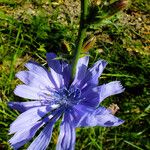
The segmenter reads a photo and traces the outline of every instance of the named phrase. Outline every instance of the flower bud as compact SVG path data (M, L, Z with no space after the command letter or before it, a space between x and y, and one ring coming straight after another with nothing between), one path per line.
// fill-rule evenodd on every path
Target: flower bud
M128 5L128 0L120 0L118 1L113 4L113 8L117 10L118 11L125 9Z
M96 41L96 37L94 35L93 37L89 39L89 40L85 42L82 49L83 49L83 52L88 52L94 45Z
M129 3L129 0L120 0L118 1L117 1L109 5L109 16L111 16L120 11L125 9L125 7L126 9Z

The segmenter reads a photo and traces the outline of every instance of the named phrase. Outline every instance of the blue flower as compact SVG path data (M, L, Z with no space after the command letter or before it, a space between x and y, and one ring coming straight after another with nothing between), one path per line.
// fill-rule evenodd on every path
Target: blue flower
M114 116L109 109L99 106L102 101L109 96L117 94L123 92L124 90L119 81L115 81L105 84L98 86L98 78L102 73L107 63L103 60L97 61L92 67L88 69L88 65L89 57L87 56L80 58L77 64L76 72L75 77L71 84L71 66L65 62L57 60L55 53L47 53L47 60L49 68L49 71L40 65L34 62L29 62L25 65L28 71L22 71L16 74L16 77L20 79L24 84L22 85L18 85L14 91L15 94L23 98L29 99L32 101L24 102L9 102L10 107L17 110L21 112L17 119L10 125L10 134L14 134L12 138L9 141L14 149L18 149L33 138L38 130L43 127L42 131L39 134L30 145L27 150L44 150L47 148L52 136L52 132L55 122L62 117L62 121L60 127L60 132L56 148L58 150L73 150L75 145L75 137L76 139L75 129L79 127L98 126L110 127L111 126L117 126L123 123L124 121Z

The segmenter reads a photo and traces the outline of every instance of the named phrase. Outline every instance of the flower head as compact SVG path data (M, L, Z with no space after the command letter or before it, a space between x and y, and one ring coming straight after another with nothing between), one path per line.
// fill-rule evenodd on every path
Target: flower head
M34 62L29 62L25 65L28 71L22 71L16 74L16 77L20 79L24 84L22 85L18 85L14 91L15 94L20 97L30 99L30 101L26 102L9 102L10 107L17 110L21 112L17 119L10 125L10 134L14 134L12 138L9 141L14 149L18 149L33 138L38 130L43 126L43 129L31 144L28 148L28 150L45 150L49 143L51 138L53 127L56 121L62 117L62 121L60 127L60 132L56 148L58 150L73 150L75 145L75 128L79 127L96 126L105 126L103 127L117 126L123 123L124 121L114 116L109 109L99 106L102 101L109 96L123 92L124 90L119 81L115 81L105 84L98 86L98 79L101 74L107 63L103 60L100 60L94 64L91 68L88 69L88 65L89 57L87 56L80 58L77 64L76 72L75 77L72 83L70 83L71 77L71 66L65 62L57 60L55 53L47 53L47 60L49 68L49 71L40 65Z

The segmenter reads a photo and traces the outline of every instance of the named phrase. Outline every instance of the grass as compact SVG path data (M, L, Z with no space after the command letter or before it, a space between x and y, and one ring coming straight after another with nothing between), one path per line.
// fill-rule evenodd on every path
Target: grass
M76 150L83 150L87 149L92 150L146 150L150 149L150 133L149 135L150 125L149 117L150 111L150 107L148 95L149 77L149 71L150 67L149 58L149 35L147 13L149 9L148 5L148 1L142 0L136 0L129 9L116 16L110 21L96 30L92 28L88 31L88 35L95 34L97 38L97 41L93 49L90 50L90 66L99 59L101 58L108 61L108 65L100 79L100 84L115 80L120 80L123 85L126 89L124 93L108 98L102 104L106 106L113 102L119 104L120 110L117 114L117 116L125 120L124 124L118 127L110 128L97 127L91 128L85 128L77 129ZM64 59L71 61L73 55L72 48L73 50L78 28L78 18L67 11L62 15L62 9L64 12L64 1L51 1L45 0L38 1L34 0L16 1L0 0L0 90L0 124L1 128L0 135L0 149L9 150L10 148L7 140L11 138L8 134L9 126L19 113L7 107L7 102L12 101L23 101L25 100L14 95L13 91L16 85L20 83L20 81L14 77L16 73L24 69L23 64L31 59L35 60L44 65L46 64L45 57L46 52L52 51L56 53ZM59 123L55 126L52 140L49 149L55 149L57 138L59 131ZM142 23L136 22L137 18L143 18ZM127 14L129 18L123 19L126 14ZM70 7L69 3L65 3L67 7ZM137 23L140 27L137 29L136 27ZM73 1L69 0L72 6ZM132 25L131 22L135 23L136 25ZM70 16L69 20L67 16Z

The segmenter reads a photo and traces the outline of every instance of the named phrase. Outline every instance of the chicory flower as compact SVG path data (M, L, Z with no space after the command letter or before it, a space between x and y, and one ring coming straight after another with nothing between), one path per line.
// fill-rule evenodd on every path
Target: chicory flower
M71 66L65 62L56 59L56 55L53 53L47 53L47 59L49 70L38 64L34 62L29 62L25 65L28 71L22 71L16 74L16 77L20 79L24 84L18 85L14 91L15 94L23 98L29 99L32 101L22 102L9 102L10 107L17 110L21 112L17 119L10 125L10 129L9 133L14 135L9 141L14 149L18 149L33 138L38 130L43 127L42 131L39 134L33 141L30 145L27 150L45 150L48 146L51 139L53 129L55 122L62 117L62 121L60 127L60 132L56 148L58 150L74 150L76 136L75 129L79 127L100 126L109 127L113 126L117 126L123 123L124 121L116 117L111 113L110 109L98 105L109 96L117 94L125 91L119 81L115 81L105 84L98 86L98 79L102 73L106 65L106 61L102 60L97 61L92 67L88 69L89 56L86 56L79 59L77 64L75 78L71 84Z

